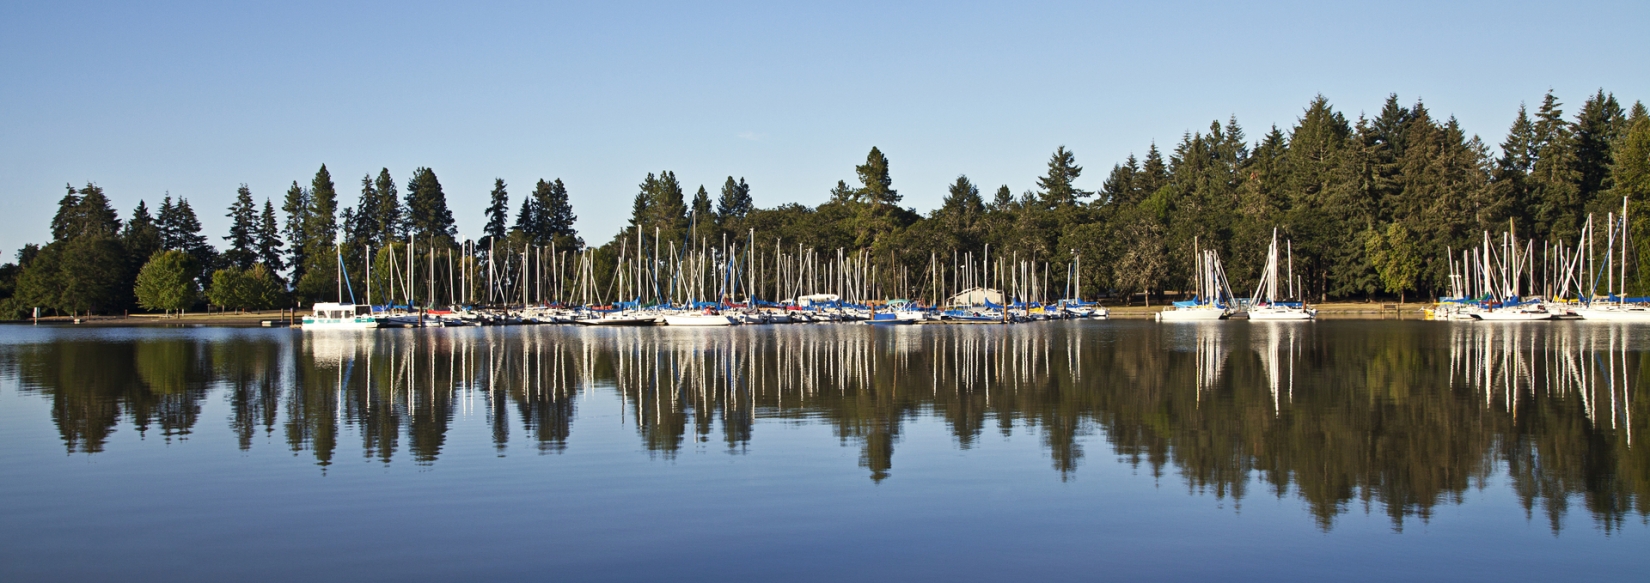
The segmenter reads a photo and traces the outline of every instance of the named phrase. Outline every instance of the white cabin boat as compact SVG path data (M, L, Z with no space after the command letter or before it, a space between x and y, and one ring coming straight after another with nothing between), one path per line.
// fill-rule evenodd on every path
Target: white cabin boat
M312 314L304 317L301 326L303 330L344 330L373 329L379 327L379 321L373 314L370 306L364 305L333 303L315 303Z

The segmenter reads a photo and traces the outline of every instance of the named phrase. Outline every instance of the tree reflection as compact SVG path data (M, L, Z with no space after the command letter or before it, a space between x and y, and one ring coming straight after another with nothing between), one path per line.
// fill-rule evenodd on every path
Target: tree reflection
M928 416L943 421L958 448L978 448L986 431L1034 433L1061 479L1076 479L1094 438L1101 438L1114 455L1162 480L1175 474L1187 490L1242 503L1256 483L1271 496L1300 498L1323 530L1352 508L1381 509L1397 530L1504 478L1532 518L1539 514L1556 530L1574 503L1608 531L1647 511L1650 461L1633 440L1645 430L1641 383L1650 364L1632 349L1633 328L1567 323L1536 326L1423 323L1231 323L1204 325L1053 323L1018 326L931 326L881 329L859 326L740 327L732 330L533 328L381 331L361 334L255 333L110 341L71 340L0 346L0 365L27 390L52 400L52 417L69 453L97 453L123 421L143 433L155 424L168 439L190 434L207 394L221 386L240 448L280 431L288 447L326 469L352 432L365 458L388 464L403 454L416 464L435 464L444 453L456 418L486 421L495 453L507 456L511 439L526 439L529 451L555 455L576 444L572 431L581 394L608 392L623 405L622 421L650 454L668 459L710 441L735 455L751 448L764 420L829 426L842 443L859 449L859 465L874 482L897 477L896 454L908 422Z

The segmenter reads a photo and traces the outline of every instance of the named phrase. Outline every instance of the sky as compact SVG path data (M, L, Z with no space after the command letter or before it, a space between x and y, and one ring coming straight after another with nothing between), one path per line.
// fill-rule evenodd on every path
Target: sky
M0 2L0 202L0 247L6 260L24 243L49 241L49 223L66 184L98 183L125 219L141 198L154 208L165 195L189 199L215 245L227 231L226 211L240 183L277 204L293 180L306 186L323 163L335 178L342 206L355 205L361 176L387 168L401 184L420 166L436 171L463 237L478 237L494 177L508 182L514 208L538 179L564 180L586 242L604 243L625 224L638 185L649 172L672 170L691 192L702 183L714 196L727 176L746 178L757 205L820 204L875 145L889 157L894 186L918 212L937 207L949 183L964 173L987 193L1004 184L1017 193L1033 188L1055 147L1066 145L1085 168L1078 187L1096 190L1114 164L1155 144L1169 150L1183 135L1235 116L1252 143L1275 124L1287 130L1316 94L1350 117L1375 113L1390 93L1408 105L1420 99L1438 118L1451 115L1493 147L1501 142L1521 103L1533 106L1551 89L1571 113L1600 88L1628 104L1650 97L1650 2L1132 2L525 3L125 2Z

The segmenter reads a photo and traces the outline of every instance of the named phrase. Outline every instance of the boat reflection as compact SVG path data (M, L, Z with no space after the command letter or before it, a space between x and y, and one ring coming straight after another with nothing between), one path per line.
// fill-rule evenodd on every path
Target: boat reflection
M1029 326L802 326L720 329L547 327L402 330L325 335L254 332L109 341L67 339L0 346L0 366L24 391L48 398L64 447L72 453L98 453L121 424L170 439L189 439L205 400L221 394L231 406L230 425L244 450L275 440L328 468L353 439L367 460L434 464L445 454L455 423L486 423L497 456L523 444L530 453L554 454L575 446L580 406L618 417L651 455L668 459L692 448L717 447L736 454L758 446L764 421L825 426L859 452L859 466L876 482L896 476L895 451L912 423L941 422L959 449L979 448L986 433L1035 436L1060 479L1076 479L1087 448L1100 447L1162 482L1176 475L1187 489L1242 504L1254 487L1303 500L1324 530L1355 506L1387 513L1396 529L1494 484L1510 485L1533 517L1539 512L1556 531L1575 501L1606 531L1650 510L1650 456L1633 442L1646 416L1638 394L1647 361L1633 348L1650 333L1626 326L1438 327L1410 322L1228 323L1178 327L1055 321Z

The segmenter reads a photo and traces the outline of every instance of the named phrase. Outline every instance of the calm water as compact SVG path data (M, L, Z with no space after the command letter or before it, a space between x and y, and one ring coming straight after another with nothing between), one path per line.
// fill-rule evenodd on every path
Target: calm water
M1337 321L1302 324L1099 322L896 328L820 325L703 330L534 327L321 334L284 330L0 328L0 580L882 580L1392 580L1638 579L1650 565L1650 406L1645 406L1650 329L1567 323L1510 325Z

